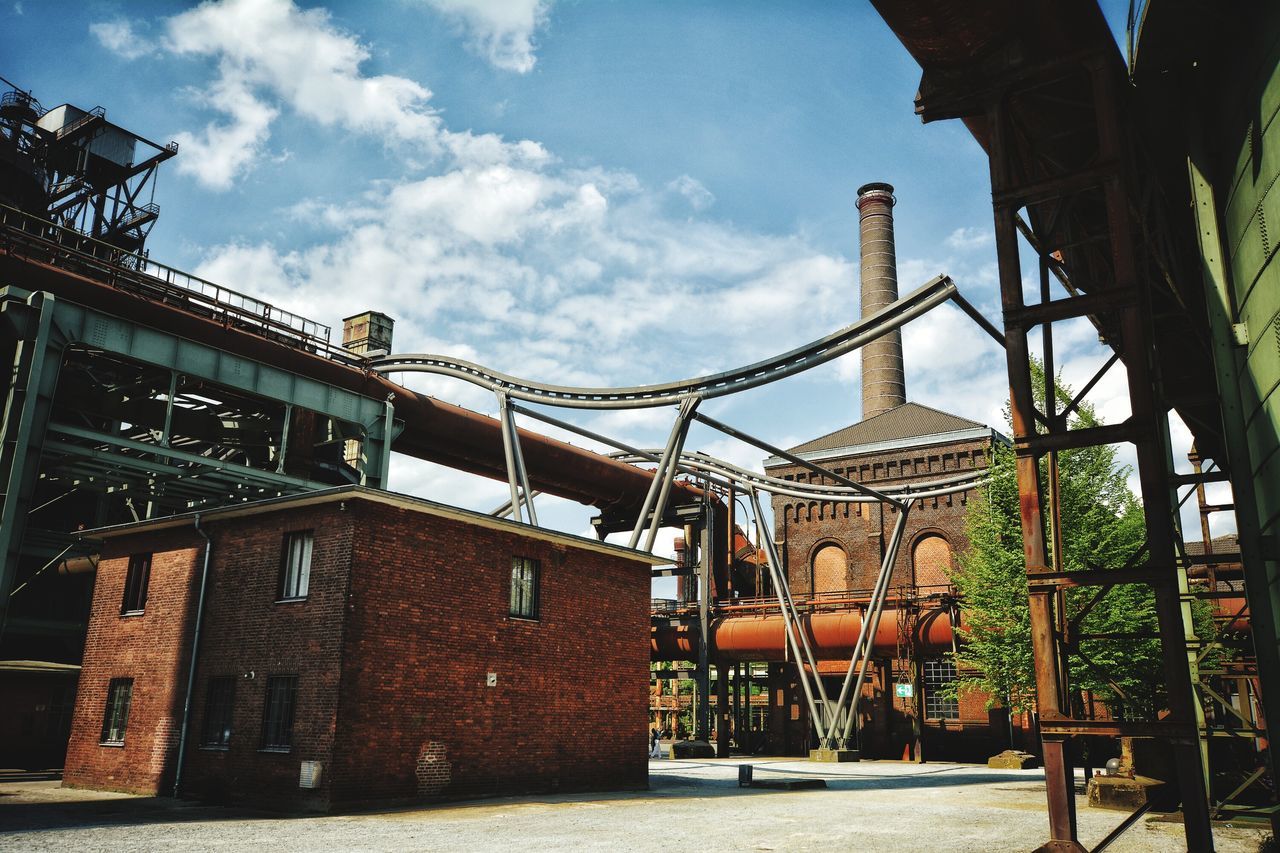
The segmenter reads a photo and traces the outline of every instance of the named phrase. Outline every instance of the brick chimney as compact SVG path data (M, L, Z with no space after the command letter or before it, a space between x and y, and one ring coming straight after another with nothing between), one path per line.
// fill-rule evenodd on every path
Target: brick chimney
M861 314L865 318L898 299L896 261L892 209L895 203L892 185L885 183L869 183L858 189L858 201L861 260ZM906 403L901 331L895 330L862 348L862 415L863 421Z

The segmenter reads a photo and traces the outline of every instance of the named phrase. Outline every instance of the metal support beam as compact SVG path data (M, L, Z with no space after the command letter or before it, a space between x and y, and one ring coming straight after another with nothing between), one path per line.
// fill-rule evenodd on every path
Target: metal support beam
M1188 847L1198 850L1212 850L1204 774L1196 741L1179 735L1195 730L1195 704L1188 665L1186 625L1178 589L1174 545L1177 532L1169 479L1167 407L1162 403L1160 379L1151 365L1150 285L1136 257L1140 249L1133 229L1115 67L1096 58L1077 67L1076 73L1094 103L1096 152L1091 165L1057 172L1025 151L1012 117L1024 98L1034 98L1035 85L1014 86L988 102L989 147L997 245L1025 559L1028 580L1031 630L1049 807L1050 840L1042 850L1082 851L1077 835L1070 736L1099 728L1073 718L1067 658L1079 650L1068 643L1064 590L1067 585L1143 582L1152 585L1159 625L1164 676L1169 698L1169 719L1148 724L1171 744L1183 799ZM1136 449L1147 533L1146 564L1117 578L1113 572L1064 572L1056 465L1061 449L1132 441ZM1131 418L1117 426L1068 431L1065 421L1083 397L1082 393L1059 415L1052 382L1054 375L1051 324L1059 320L1104 313L1117 332L1129 390ZM1028 307L1024 302L1018 239L1021 205L1047 203L1039 212L1051 220L1080 193L1104 202L1106 229L1098 246L1106 260L1105 273L1094 270L1087 295L1069 287L1067 298L1050 299L1049 276L1062 272L1044 254L1063 247L1033 240L1040 258L1041 290L1039 304ZM1044 323L1048 433L1040 434L1031 378L1029 328ZM1040 474L1041 457L1047 457L1049 491L1046 497Z
M699 631L697 673L699 703L695 729L696 739L706 741L710 739L712 701L709 670L712 651L710 647L710 618L714 523L715 507L709 500L704 500L700 538L698 572L698 617Z
M192 466L186 469L160 465L160 470L193 477L205 472L223 472L233 475L237 481L261 483L286 492L331 488L330 484L320 483L234 463L170 447L138 441L120 436L52 422L47 428L48 433L146 454ZM156 463L129 457L120 457L81 445L58 443L58 452L67 453L80 452L111 463L123 459L122 463L143 469L153 467Z
M0 311L7 315L5 324L16 333L9 382L0 429L0 470L6 478L0 511L0 631L8 611L9 592L15 581L27 515L34 494L45 427L47 423L65 346L64 337L55 322L55 299L49 294L37 293L28 295L23 302L7 299L0 305Z
M835 723L833 709L818 671L818 666L808 635L790 592L788 580L781 571L782 561L772 536L767 536L763 524L763 514L757 491L753 487L748 492L757 522L759 537L764 544L768 555L771 576L782 613L785 627L797 668L797 672L809 704L813 722L822 743L829 742ZM814 682L811 689L810 678Z
M868 611L864 615L858 637L833 715L837 720L849 700L849 711L838 744L839 748L846 748L854 731L862 690L870 667L872 651L890 584L893 570L904 534L910 505L901 509L888 546L883 556L881 567ZM849 693L856 669L857 675L850 697Z
M652 551L665 509L671 485L676 473L686 437L701 398L695 397L686 397L682 401L658 467L648 490L627 547L634 549L638 546L642 529L649 524L644 550Z

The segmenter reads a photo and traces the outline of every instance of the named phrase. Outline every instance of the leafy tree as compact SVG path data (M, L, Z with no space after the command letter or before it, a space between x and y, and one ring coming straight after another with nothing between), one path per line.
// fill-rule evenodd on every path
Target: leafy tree
M967 516L968 549L959 554L951 578L963 596L964 623L957 661L961 666L959 691L982 690L1017 711L1035 708L1035 684L1029 611L1014 451L1004 445L993 448L989 482ZM1120 568L1145 547L1145 521L1140 502L1127 486L1130 467L1118 465L1114 446L1095 446L1058 453L1064 567L1068 570ZM1070 655L1070 682L1074 691L1090 691L1107 703L1115 714L1133 718L1150 718L1163 706L1163 674L1159 643L1154 639L1092 639L1079 641L1079 654ZM1158 631L1154 593L1147 585L1126 584L1112 587L1089 611L1077 628L1080 634L1122 633L1153 635ZM1098 587L1065 590L1066 613L1073 618L1096 596ZM1197 636L1209 638L1214 631L1210 607L1203 601L1192 609ZM1101 423L1093 409L1083 404L1071 419L1071 428L1093 427ZM1054 383L1060 411L1074 395L1058 381ZM1044 389L1043 368L1033 363L1033 388ZM1047 494L1047 461L1042 459L1040 475ZM1043 406L1043 390L1037 391L1037 405Z

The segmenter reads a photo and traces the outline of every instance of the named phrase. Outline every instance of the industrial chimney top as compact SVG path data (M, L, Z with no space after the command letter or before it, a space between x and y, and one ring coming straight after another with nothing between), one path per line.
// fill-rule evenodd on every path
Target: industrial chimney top
M858 198L857 205L860 209L864 200L886 200L891 206L896 204L896 199L893 195L894 188L891 184L883 182L870 182L859 187L857 191Z

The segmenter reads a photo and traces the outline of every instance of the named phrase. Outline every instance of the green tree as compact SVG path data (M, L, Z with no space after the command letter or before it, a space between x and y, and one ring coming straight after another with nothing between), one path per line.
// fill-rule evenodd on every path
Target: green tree
M993 449L989 481L967 516L968 549L959 554L952 578L963 598L964 625L957 660L961 667L959 690L981 690L1019 711L1035 707L1035 685L1028 600L1014 451L1004 445ZM1059 452L1058 457L1064 567L1068 570L1120 568L1145 548L1145 520L1140 502L1126 484L1131 468L1118 464L1114 446L1097 446ZM1162 666L1159 643L1153 639L1081 639L1077 654L1070 655L1072 689L1091 691L1120 715L1147 719L1164 706ZM1079 634L1125 633L1155 635L1157 624L1154 594L1148 585L1125 584L1112 587L1087 613L1077 628ZM1066 611L1070 618L1084 610L1099 588L1066 589ZM1199 637L1209 638L1214 630L1210 609L1204 602L1197 602L1193 619ZM1094 410L1084 404L1071 419L1071 428L1086 428L1101 424ZM1074 395L1059 381L1054 383L1060 411ZM1033 386L1044 389L1043 370L1033 364ZM1041 485L1047 489L1047 461L1041 460Z

